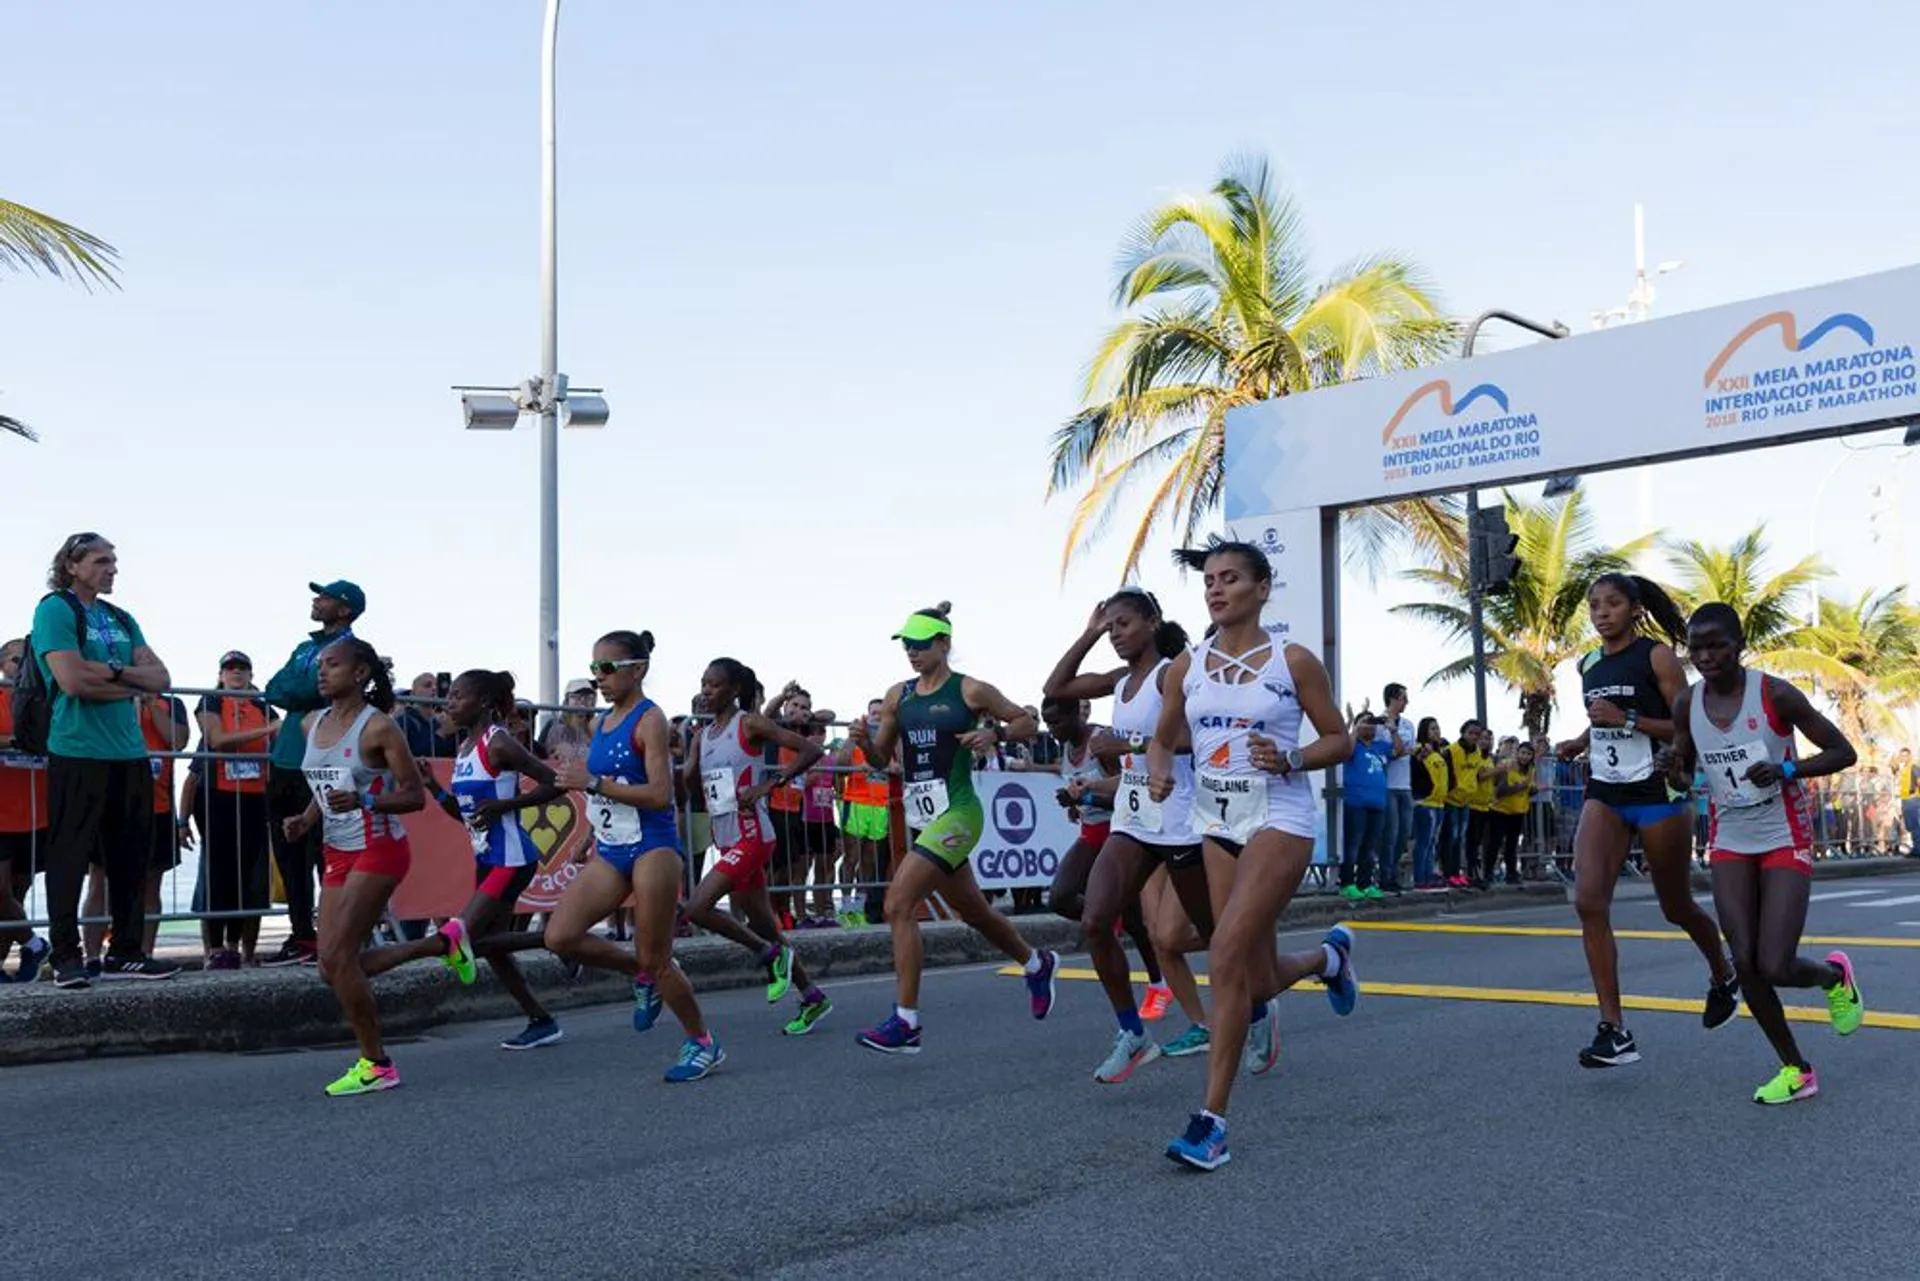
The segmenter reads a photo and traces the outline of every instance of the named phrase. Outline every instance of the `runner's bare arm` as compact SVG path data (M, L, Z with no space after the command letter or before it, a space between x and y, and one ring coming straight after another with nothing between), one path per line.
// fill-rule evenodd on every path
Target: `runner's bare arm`
M1107 633L1106 611L1103 605L1096 607L1082 635L1073 643L1054 667L1043 684L1043 696L1048 699L1088 699L1104 697L1112 694L1119 680L1126 676L1126 669L1103 673L1081 673L1080 669L1093 649Z
M1177 746L1188 734L1184 693L1184 680L1192 659L1191 653L1183 653L1164 669L1163 699L1160 717L1146 751L1150 797L1161 802L1171 793L1173 784L1173 761Z
M632 735L632 746L643 759L648 782L641 784L620 783L603 779L599 782L599 794L619 803L650 810L667 810L673 801L673 776L667 719L663 711L656 705L643 714Z
M538 807L564 797L567 790L558 786L554 770L509 734L496 734L488 749L497 769L513 771L533 780L537 786L519 792L514 797L487 801L476 807L476 817L494 817L513 810Z
M1802 691L1788 682L1765 676L1774 706L1789 726L1821 750L1808 758L1795 762L1796 777L1818 777L1840 772L1853 766L1857 760L1857 751L1841 730L1813 705ZM1749 769L1748 779L1765 787L1778 780L1781 771L1771 762L1762 762ZM1761 778L1763 765L1768 774Z
M988 714L1002 725L1001 740L1008 742L1022 742L1033 737L1038 728L1034 717L1019 705L1015 704L993 685L965 676L962 683L962 699L970 709ZM970 736L961 735L961 741L965 743Z
M375 713L362 732L363 754L371 747L394 777L394 787L373 797L370 808L377 813L400 814L420 811L425 808L426 796L419 766L397 724L385 713Z
M1696 695L1692 688L1683 689L1672 705L1674 732L1670 747L1659 754L1669 786L1683 790L1691 788L1696 759L1696 750L1691 736L1689 715L1690 699Z

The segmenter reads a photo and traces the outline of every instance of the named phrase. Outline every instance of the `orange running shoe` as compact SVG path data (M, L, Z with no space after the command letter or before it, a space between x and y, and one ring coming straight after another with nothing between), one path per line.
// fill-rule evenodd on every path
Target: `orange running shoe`
M1172 1003L1173 995L1169 986L1162 983L1148 986L1139 1010L1140 1017L1146 1021L1156 1021L1163 1017Z

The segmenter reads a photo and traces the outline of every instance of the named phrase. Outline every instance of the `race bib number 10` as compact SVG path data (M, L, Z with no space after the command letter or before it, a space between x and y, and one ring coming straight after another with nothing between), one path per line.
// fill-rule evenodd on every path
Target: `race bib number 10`
M938 778L908 782L905 786L904 797L908 826L915 831L925 830L948 810L949 801L946 783Z

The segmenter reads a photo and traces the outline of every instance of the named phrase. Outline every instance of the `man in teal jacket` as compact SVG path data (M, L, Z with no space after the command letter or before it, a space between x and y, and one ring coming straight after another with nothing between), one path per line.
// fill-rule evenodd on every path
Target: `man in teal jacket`
M301 769L305 747L302 717L327 705L316 688L319 653L336 641L352 635L352 624L365 610L364 591L352 582L337 580L326 584L310 583L314 596L311 617L320 627L294 649L284 666L269 680L264 690L268 702L288 713L273 743L268 793L273 853L286 891L290 936L279 952L262 958L263 966L283 966L314 963L318 951L314 914L315 883L322 857L318 828L298 843L287 838L282 821L304 811L312 797Z

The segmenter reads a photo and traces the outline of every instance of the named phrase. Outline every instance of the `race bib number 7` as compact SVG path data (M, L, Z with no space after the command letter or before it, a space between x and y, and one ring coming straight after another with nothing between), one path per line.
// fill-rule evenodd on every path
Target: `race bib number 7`
M1195 833L1244 844L1265 824L1268 815L1267 780L1261 776L1225 775L1202 770L1196 773L1192 826Z

